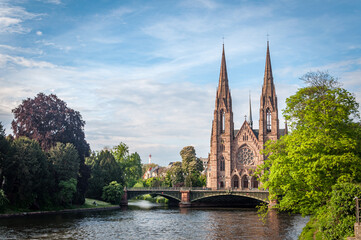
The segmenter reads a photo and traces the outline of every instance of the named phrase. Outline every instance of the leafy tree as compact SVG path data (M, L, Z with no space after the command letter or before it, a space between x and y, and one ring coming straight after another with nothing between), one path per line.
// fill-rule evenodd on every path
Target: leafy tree
M103 188L103 190L102 199L113 204L120 204L121 199L123 194L123 188L120 184L115 181L113 181Z
M11 143L12 146L11 151L13 151L11 158L7 167L7 171L4 172L5 182L4 190L11 204L27 208L39 208L45 204L48 204L50 188L52 185L50 176L48 171L49 165L45 155L37 141L29 139L25 137L19 137Z
M181 162L175 162L169 170L167 171L165 179L165 183L170 187L179 187L184 185L184 176Z
M87 188L87 181L90 176L89 170L84 163L85 157L89 156L90 150L89 144L85 141L84 127L85 123L82 118L79 112L67 107L66 103L53 94L47 96L46 94L40 93L33 99L29 98L23 101L17 108L13 109L14 119L12 122L12 127L15 137L24 136L38 141L43 149L47 151L58 142L65 143L72 143L77 149L79 157L79 169L77 189L77 193L75 199L77 203L84 203L84 195Z
M306 74L303 78L310 86L299 89L296 94L286 100L287 106L284 112L285 119L291 122L291 133L276 142L267 142L264 154L269 156L258 173L264 172L261 178L264 188L268 188L270 192L270 197L279 200L278 208L282 210L289 210L306 214L313 214L320 207L324 205L331 196L332 186L339 181L348 181L361 182L360 150L361 140L361 129L359 123L354 122L359 118L358 105L353 95L346 90L339 87L337 80L325 73L318 72Z
M5 172L8 167L9 163L9 154L10 146L9 142L5 137L5 131L0 121L0 189L3 187L4 179L5 181L4 176Z
M48 151L48 158L53 165L54 171L55 171L54 176L58 182L62 181L66 181L72 178L76 179L79 171L79 160L78 153L76 149L73 145L69 143L65 144L61 143L58 143Z
M9 202L9 201L6 196L3 190L4 189L0 189L0 212L4 211L4 210Z
M116 160L120 165L122 169L124 181L125 186L130 187L134 186L142 176L142 168L141 159L138 153L133 153L129 156L129 150L128 146L124 143L120 143L120 144L114 147L112 151L112 153L114 156Z
M191 187L193 186L194 187L199 186L199 178L200 174L203 170L203 165L201 161L196 157L196 153L194 147L192 146L186 146L181 150L180 154L182 158L182 167L183 171L185 174L185 186Z
M100 199L102 195L103 187L107 185L112 181L116 181L123 184L123 179L122 168L120 164L116 161L112 153L108 150L102 150L101 152L93 153L90 157L86 159L86 163L91 169L91 177L89 180L89 187L87 192L87 196L93 198Z
M62 204L66 205L71 204L73 198L75 193L76 193L77 180L75 178L71 178L66 181L62 180L59 184L60 191L59 193Z

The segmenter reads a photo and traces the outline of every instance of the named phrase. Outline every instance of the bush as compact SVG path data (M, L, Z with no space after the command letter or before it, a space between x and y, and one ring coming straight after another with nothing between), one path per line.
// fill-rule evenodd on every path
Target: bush
M102 199L113 204L120 204L121 199L123 195L123 188L120 184L115 181L113 181L107 186L103 187L103 190Z

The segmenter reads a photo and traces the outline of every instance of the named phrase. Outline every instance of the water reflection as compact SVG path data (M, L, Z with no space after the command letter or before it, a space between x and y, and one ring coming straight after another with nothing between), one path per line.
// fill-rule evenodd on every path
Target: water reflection
M78 213L5 219L0 219L0 239L7 239L128 239L244 239L296 239L308 219L303 218L298 215L278 214L274 213L270 214L265 223L260 220L255 209L186 209L172 208L168 209L161 205L144 201L131 202L127 210L115 210L99 212Z

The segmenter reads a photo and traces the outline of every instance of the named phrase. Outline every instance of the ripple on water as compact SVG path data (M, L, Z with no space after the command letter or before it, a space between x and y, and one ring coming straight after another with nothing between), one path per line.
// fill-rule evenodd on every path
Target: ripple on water
M0 237L6 239L129 239L246 239L296 239L309 218L303 218L299 215L277 214L269 215L265 224L260 220L255 209L167 209L157 204L141 201L130 203L130 207L126 210L115 210L99 212L77 213L6 219L0 219Z

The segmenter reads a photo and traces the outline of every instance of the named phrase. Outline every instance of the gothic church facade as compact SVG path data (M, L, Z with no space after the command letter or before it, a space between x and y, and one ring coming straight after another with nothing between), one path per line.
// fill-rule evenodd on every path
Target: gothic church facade
M267 51L264 78L260 103L260 110L259 129L254 129L252 117L251 102L250 103L250 111L248 119L244 121L240 129L236 131L234 128L231 93L229 88L224 47L223 48L219 80L219 84L217 90L212 128L207 175L207 187L213 189L255 189L259 187L258 179L252 176L258 165L262 164L265 158L260 152L268 140L277 140L281 136L287 133L287 126L283 129L279 129L279 125L277 99L272 72L269 45L267 41Z

